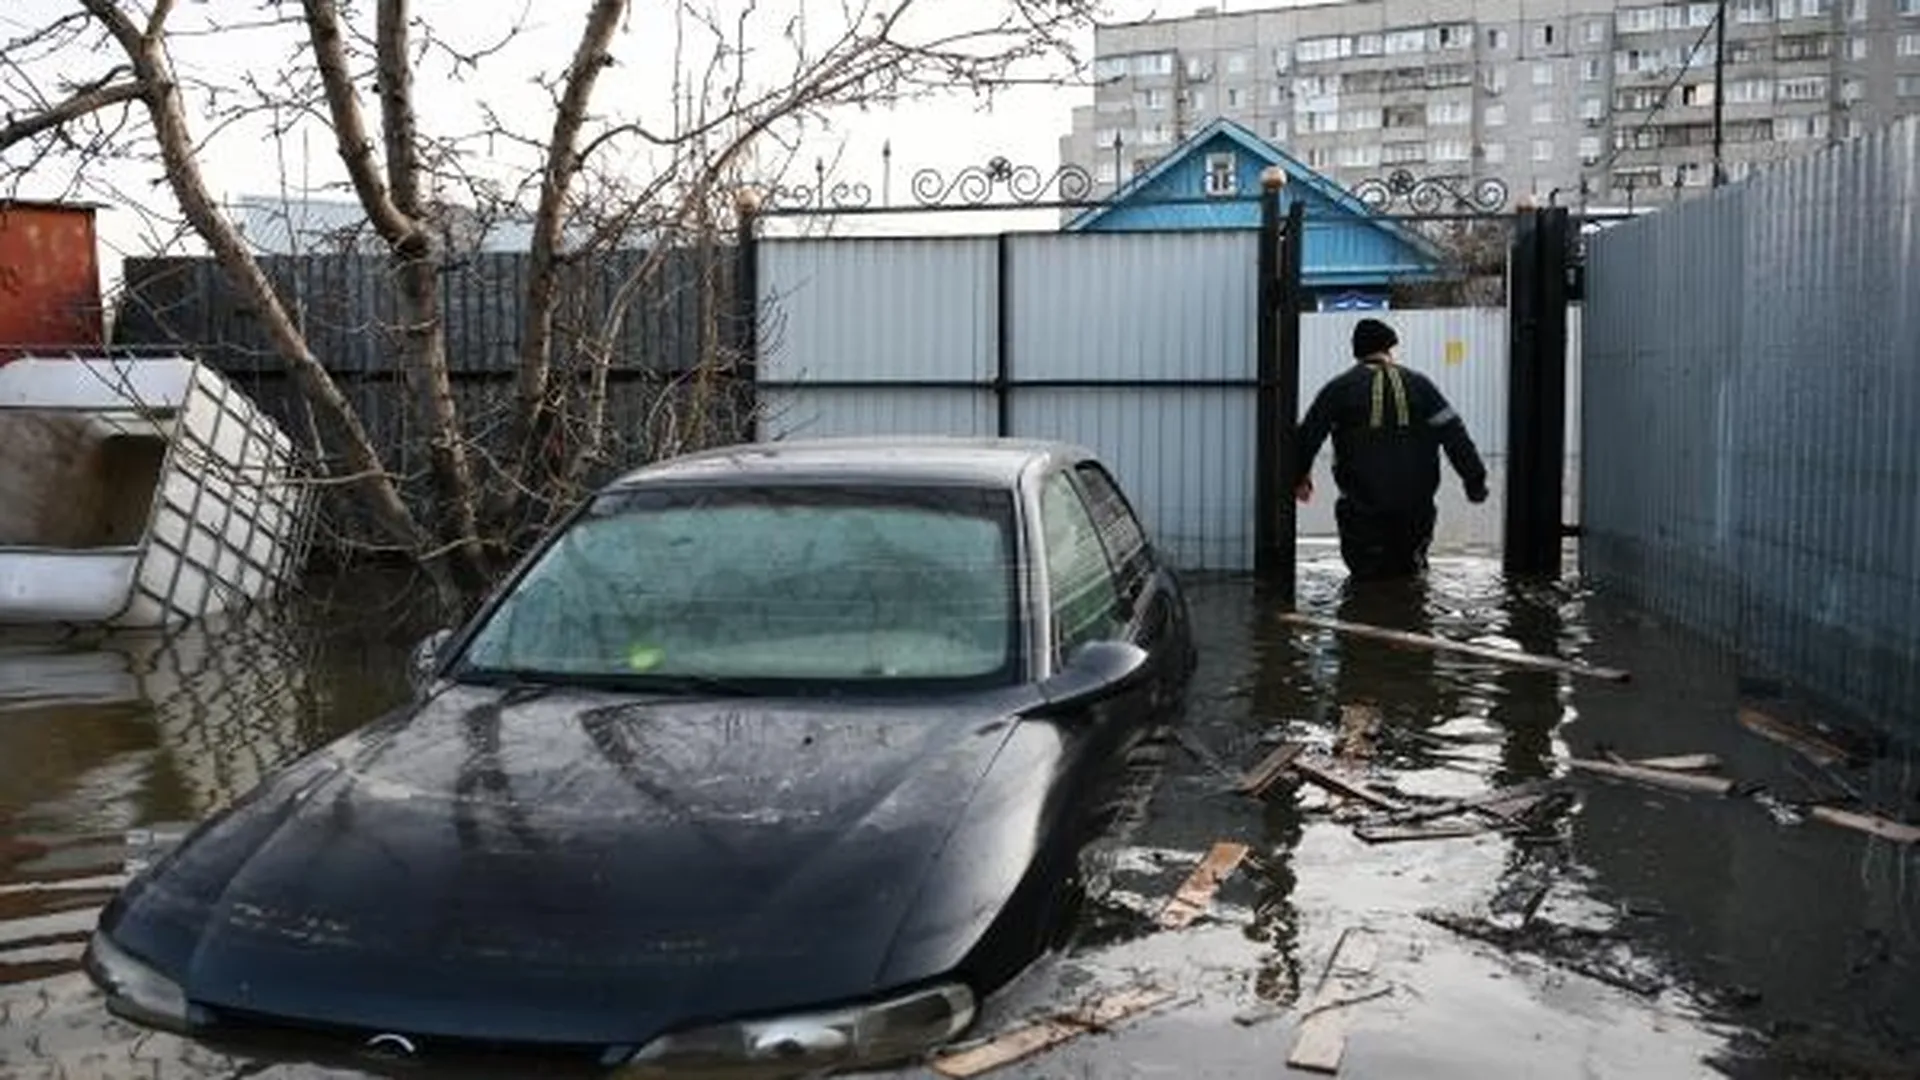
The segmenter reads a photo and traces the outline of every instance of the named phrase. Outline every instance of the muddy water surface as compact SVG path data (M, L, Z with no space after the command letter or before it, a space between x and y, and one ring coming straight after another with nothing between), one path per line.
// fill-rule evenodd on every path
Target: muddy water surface
M987 1008L979 1035L1146 982L1175 992L1167 1005L1112 1032L1075 1040L994 1075L1242 1077L1281 1075L1303 1011L1343 933L1366 931L1379 949L1361 1001L1346 1007L1345 1077L1920 1076L1920 853L1798 817L1789 805L1836 782L1733 722L1742 700L1802 722L1812 715L1707 646L1571 586L1512 588L1486 560L1441 561L1424 589L1347 596L1337 563L1314 563L1303 576L1302 607L1343 618L1506 644L1632 669L1631 684L1614 685L1287 629L1247 581L1195 579L1191 587L1204 661L1181 737L1147 773L1149 795L1116 856L1111 893L1086 913L1073 948L1044 962ZM143 1031L108 1016L76 965L98 909L122 882L202 816L247 790L265 773L400 701L405 651L421 624L384 605L399 582L318 583L314 600L166 640L0 636L0 1077L424 1076L427 1071L368 1060L314 1062L296 1045L217 1049ZM1354 767L1375 788L1402 798L1468 796L1563 775L1567 756L1717 753L1728 775L1780 796L1715 798L1574 777L1532 831L1370 845L1354 836L1352 812L1313 788L1280 787L1259 801L1229 791L1232 776L1286 738L1332 750L1343 706L1377 707L1384 722ZM1155 930L1152 917L1212 843L1246 843L1252 858L1222 884L1210 913L1182 931ZM1904 754L1880 746L1877 763L1840 775L1876 806L1910 810L1920 784Z

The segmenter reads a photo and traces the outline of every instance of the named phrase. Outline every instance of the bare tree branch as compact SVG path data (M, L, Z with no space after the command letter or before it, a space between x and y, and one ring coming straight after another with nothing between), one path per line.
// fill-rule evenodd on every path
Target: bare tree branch
M51 108L0 127L0 151L45 132L62 127L85 116L117 104L139 100L145 91L139 83L127 81L99 84L74 94Z
M419 223L396 205L381 177L352 78L336 0L303 0L310 40L325 93L338 150L363 209L379 235L396 249L418 245Z

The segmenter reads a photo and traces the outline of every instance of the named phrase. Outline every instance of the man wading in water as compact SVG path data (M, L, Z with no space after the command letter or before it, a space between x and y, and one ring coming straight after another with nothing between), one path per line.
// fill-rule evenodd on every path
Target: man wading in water
M1385 323L1369 318L1356 324L1351 342L1356 364L1323 386L1310 406L1299 433L1300 464L1295 486L1296 499L1306 503L1312 496L1311 470L1321 445L1331 433L1334 447L1333 475L1340 492L1335 508L1342 556L1354 581L1415 577L1424 572L1437 514L1434 500L1440 481L1438 450L1443 447L1471 502L1478 504L1487 499L1486 470L1464 424L1432 382L1419 373L1400 367L1392 357L1398 335Z

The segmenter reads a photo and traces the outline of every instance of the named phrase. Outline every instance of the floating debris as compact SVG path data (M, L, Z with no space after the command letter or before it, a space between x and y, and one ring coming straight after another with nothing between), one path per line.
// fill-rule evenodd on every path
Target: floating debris
M1328 630L1353 636L1364 637L1408 647L1455 652L1516 666L1563 672L1612 682L1625 682L1631 680L1631 673L1624 670L1591 665L1581 662L1402 631L1292 612L1282 612L1279 617L1284 622L1305 627Z
M1006 1066L1083 1035L1106 1031L1118 1024L1163 1004L1174 997L1174 992L1148 986L1141 986L1115 992L1082 1008L1055 1014L1036 1022L1005 1032L978 1046L937 1057L930 1063L933 1070L941 1075L953 1078L966 1078Z
M1247 856L1249 849L1244 843L1220 842L1214 845L1161 911L1157 921L1162 928L1177 929L1189 925L1209 908L1219 885Z
M1348 1016L1346 1008L1387 994L1391 987L1368 989L1380 953L1376 936L1366 928L1350 927L1341 933L1311 999L1304 1009L1294 1045L1286 1062L1291 1067L1326 1073L1337 1072L1345 1048Z

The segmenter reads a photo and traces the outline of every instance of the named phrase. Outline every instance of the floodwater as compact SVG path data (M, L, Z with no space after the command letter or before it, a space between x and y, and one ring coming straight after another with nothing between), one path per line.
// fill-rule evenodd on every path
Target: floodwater
M1633 671L1631 683L1615 684L1289 629L1245 580L1191 581L1204 658L1185 725L1150 775L1149 795L1118 850L1111 892L1085 915L1078 938L988 1005L975 1034L984 1036L1128 987L1154 985L1175 995L1155 1010L989 1074L1014 1077L1245 1077L1282 1075L1304 1011L1342 934L1370 934L1378 956L1344 1007L1343 1077L1920 1077L1920 846L1904 848L1795 815L1787 804L1836 781L1734 722L1741 702L1803 724L1815 715L1704 644L1569 584L1513 588L1483 559L1438 560L1424 590L1346 597L1337 561L1317 560L1302 572L1303 609L1456 638L1490 639ZM216 1049L111 1019L76 966L88 931L110 893L195 821L296 756L400 701L405 653L422 624L381 600L403 591L391 580L322 583L301 603L164 640L0 637L0 1077L426 1076L382 1061L312 1061L295 1046ZM1371 845L1355 836L1353 814L1313 787L1278 786L1259 801L1230 790L1234 776L1287 738L1329 751L1341 729L1340 705L1372 704L1383 722L1354 769L1373 789L1405 797L1464 797L1565 774L1564 758L1714 753L1742 787L1722 798L1569 775L1566 798L1524 836L1495 833ZM1210 845L1246 843L1252 855L1221 886L1208 914L1181 930L1156 929L1153 917ZM1871 765L1840 774L1868 803L1910 812L1920 788L1908 754L1880 745Z

